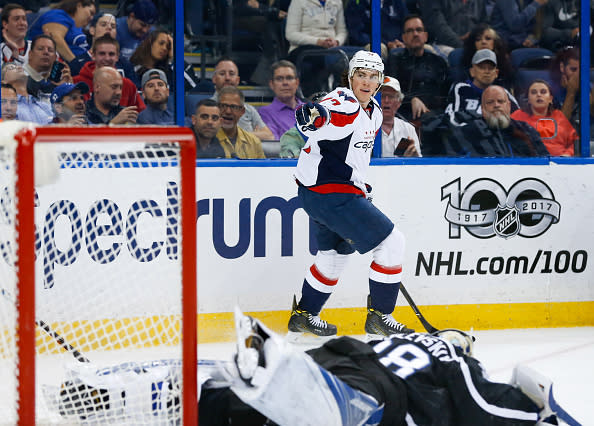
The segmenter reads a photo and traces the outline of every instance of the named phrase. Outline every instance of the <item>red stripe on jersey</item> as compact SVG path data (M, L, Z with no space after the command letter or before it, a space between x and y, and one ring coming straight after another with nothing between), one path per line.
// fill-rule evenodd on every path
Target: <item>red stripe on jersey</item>
M339 279L334 279L334 280L327 278L320 273L315 264L313 264L310 268L310 272L312 273L313 277L323 284L329 286L333 286L337 284L338 280Z
M348 193L357 194L365 196L364 192L360 189L354 186L347 184L343 184L334 183L330 184L323 184L316 186L306 188L314 192L323 194L338 193Z
M398 274L402 272L402 266L400 265L393 267L388 267L382 266L374 262L372 262L370 267L375 271L381 273L388 275L393 275Z
M340 113L342 112L331 111L330 116L330 123L337 127L343 127L350 124L354 122L358 115L358 110L354 113L350 114Z

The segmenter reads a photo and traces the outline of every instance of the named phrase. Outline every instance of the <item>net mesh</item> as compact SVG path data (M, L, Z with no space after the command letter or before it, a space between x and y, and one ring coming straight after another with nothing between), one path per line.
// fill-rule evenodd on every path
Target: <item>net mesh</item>
M35 274L37 421L64 424L174 424L180 422L180 377L182 303L179 146L173 139L147 145L112 137L104 143L75 142L46 144L59 159L60 171L56 182L36 186L35 197L36 251ZM0 308L2 327L0 350L2 356L0 418L14 419L17 405L15 373L18 367L15 359L16 319L16 274L10 263L11 247L15 245L14 216L14 158L5 151L2 160L2 266L3 303ZM110 366L131 362L137 367L122 370L110 375ZM142 367L155 360L163 360L160 369Z

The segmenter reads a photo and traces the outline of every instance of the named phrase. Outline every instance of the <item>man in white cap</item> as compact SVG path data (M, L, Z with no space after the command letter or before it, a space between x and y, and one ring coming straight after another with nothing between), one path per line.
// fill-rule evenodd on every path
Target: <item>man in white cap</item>
M381 87L381 104L383 116L382 129L382 157L419 157L421 151L419 138L413 125L397 113L404 97L398 80L392 77L386 76Z
M169 88L167 78L164 72L159 69L150 69L143 74L141 82L144 98L147 108L140 113L136 122L138 124L167 125L175 125L175 120L173 113L167 108L169 95Z
M481 115L481 97L484 90L495 82L498 76L499 71L497 67L497 60L496 55L491 49L481 49L474 54L471 61L471 67L469 71L471 78L463 82L454 83L450 89L449 103L445 110L450 116L453 123L458 124L454 115L458 111L465 111ZM508 96L511 103L512 112L519 108L519 106L515 98L508 91Z

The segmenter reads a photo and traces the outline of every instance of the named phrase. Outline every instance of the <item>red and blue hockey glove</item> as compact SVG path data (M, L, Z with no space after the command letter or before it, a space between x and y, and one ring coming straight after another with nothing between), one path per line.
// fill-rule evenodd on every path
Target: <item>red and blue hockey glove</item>
M295 115L296 121L301 131L314 131L322 127L328 120L328 111L320 104L308 102L296 110Z

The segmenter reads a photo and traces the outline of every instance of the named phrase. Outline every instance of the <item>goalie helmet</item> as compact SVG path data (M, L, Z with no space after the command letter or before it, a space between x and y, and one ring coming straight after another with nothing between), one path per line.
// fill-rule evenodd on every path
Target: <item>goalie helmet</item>
M379 81L382 82L384 78L384 65L379 55L373 52L361 50L355 53L349 63L349 69L348 73L349 81L353 76L355 70L359 68L367 69L377 71L379 72Z
M473 356L473 348L474 338L468 334L460 330L452 329L444 329L446 330L441 330L435 333L436 336L441 338L449 342L454 346L460 348L464 354L469 356Z

